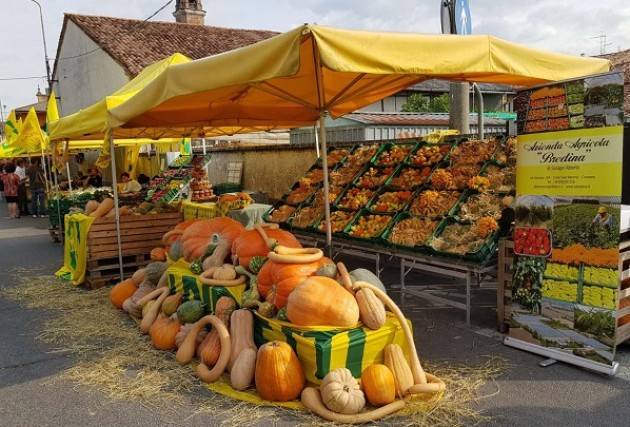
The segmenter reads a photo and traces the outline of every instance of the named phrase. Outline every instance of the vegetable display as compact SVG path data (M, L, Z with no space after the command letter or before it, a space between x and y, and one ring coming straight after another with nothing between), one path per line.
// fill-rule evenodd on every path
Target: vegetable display
M399 245L411 247L425 244L434 231L438 224L438 222L429 218L410 217L399 221L393 228L388 238L389 242Z
M140 317L140 330L149 335L154 348L164 351L176 351L175 360L184 366L196 358L200 361L194 369L200 381L211 383L224 376L234 390L246 390L252 387L262 399L279 402L301 399L306 408L325 419L353 423L376 420L402 409L413 394L434 395L445 391L444 382L422 370L409 324L396 304L387 296L382 283L373 273L359 268L349 273L342 263L335 264L324 256L321 249L284 246L281 241L291 242L295 239L290 233L257 224L254 230L241 232L233 241L234 261L249 261L237 266L227 263L207 267L200 276L211 277L222 284L206 284L212 288L234 280L242 280L246 291L237 299L224 294L208 306L187 292L173 293L163 280L173 260L152 263L112 289L111 299L132 315ZM382 363L371 363L356 373L345 368L325 372L319 388L306 387L306 378L300 355L288 342L271 339L261 342L258 349L254 338L255 328L254 309L257 320L281 322L283 329L329 328L333 331L358 328L376 331L388 326L393 315L401 327L407 343L409 362L400 346L391 344L383 348ZM189 225L175 240L165 237L172 249L193 225ZM252 255L264 250L265 255ZM215 314L205 314L210 308Z

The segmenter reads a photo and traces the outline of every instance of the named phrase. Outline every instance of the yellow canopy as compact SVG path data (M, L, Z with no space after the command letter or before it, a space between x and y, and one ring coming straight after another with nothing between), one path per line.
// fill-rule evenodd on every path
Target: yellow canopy
M110 127L147 128L250 126L272 126L290 127L313 124L325 110L337 117L360 108L421 81L434 78L476 82L490 82L526 86L609 71L610 65L608 60L572 56L537 50L490 36L427 35L408 33L383 33L337 29L312 25L305 25L288 32L243 48L199 60L167 67L148 84L111 110Z
M48 133L51 140L62 139L101 139L109 123L108 117L110 109L126 100L147 85L171 65L190 62L189 57L176 53L147 67L142 72L111 95L107 96L98 102L75 113L54 121L54 115L48 124ZM158 133L147 131L144 138L162 137L165 131ZM129 137L133 137L140 132L129 133Z
M16 150L20 150L26 153L37 153L42 154L42 150L45 150L47 146L47 140L45 135L40 126L37 114L33 106L31 107L28 112L26 117L21 127L17 136L10 144L16 148Z

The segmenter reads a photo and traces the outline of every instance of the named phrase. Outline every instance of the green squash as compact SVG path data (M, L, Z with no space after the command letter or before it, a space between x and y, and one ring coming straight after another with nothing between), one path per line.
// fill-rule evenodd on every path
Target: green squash
M168 256L172 261L176 261L183 257L183 248L182 243L179 239L173 243L171 245L169 249Z
M201 301L195 300L183 302L177 309L177 316L178 320L182 323L193 323L199 320L205 313L205 305Z
M202 260L199 258L195 260L190 264L190 268L191 272L198 275L202 273L203 271Z
M145 280L154 286L156 286L165 271L168 267L168 263L164 262L150 262L145 268Z
M333 263L329 263L322 266L316 271L315 275L318 276L322 276L327 277L332 279L336 279L337 275L337 268L335 264Z
M385 286L379 278L372 272L366 269L360 268L349 272L349 274L353 284L358 281L363 281L372 284L380 289L384 292L386 292Z
M268 259L264 256L256 256L252 257L248 266L250 271L255 274L259 274L258 273L267 260Z

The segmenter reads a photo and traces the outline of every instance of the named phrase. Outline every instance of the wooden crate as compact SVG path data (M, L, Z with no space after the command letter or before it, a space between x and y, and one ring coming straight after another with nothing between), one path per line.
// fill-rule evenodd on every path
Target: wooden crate
M163 234L171 229L182 220L181 212L124 216L120 218L121 245L123 258L123 277L130 277L138 268L150 263L149 253L152 249L162 245L161 239ZM120 280L118 249L116 233L116 223L114 218L98 218L91 225L87 240L88 252L86 278L85 282L88 287L95 288L101 287L113 280Z
M497 326L499 331L503 333L509 329L508 325L510 316L509 308L510 304L512 284L512 267L514 259L514 244L512 240L504 239L499 240L498 271L497 277L498 281L497 290Z
M618 295L616 317L617 326L615 338L616 345L618 345L630 339L630 322L623 325L619 326L619 320L625 316L630 316L630 233L625 233L621 235L621 242L619 248L619 270L621 273L621 288Z

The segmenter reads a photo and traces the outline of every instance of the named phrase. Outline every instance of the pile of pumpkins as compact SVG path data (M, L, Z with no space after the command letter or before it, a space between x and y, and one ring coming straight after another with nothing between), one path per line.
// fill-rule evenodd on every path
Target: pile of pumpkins
M387 295L378 278L366 270L347 271L343 263L334 263L317 248L303 248L293 235L272 225L259 224L252 230L245 230L241 224L229 218L216 219L185 221L163 236L164 248L156 248L151 253L152 262L112 288L110 296L112 304L138 320L142 332L149 334L153 347L166 351L175 351L178 364L189 364L196 355L199 362L195 372L201 380L209 383L218 380L227 370L232 388L243 391L254 386L261 398L270 401L288 401L300 398L305 407L326 420L344 423L361 423L378 419L402 409L409 398L430 397L445 390L444 382L422 369L408 324L401 311ZM400 345L390 343L384 350L384 364L373 364L365 369L357 381L346 367L332 370L324 378L319 388L307 386L302 366L291 346L281 341L268 342L257 348L253 340L254 310L264 317L285 320L299 327L325 325L332 329L355 327L361 323L368 328L376 330L385 325L387 309L396 316L405 334L411 358L407 360ZM192 269L200 271L199 280L208 286L247 286L239 306L233 298L224 295L216 301L213 314L207 315L202 301L184 301L181 293L171 294L166 282L166 271L169 264L183 257L190 263Z

